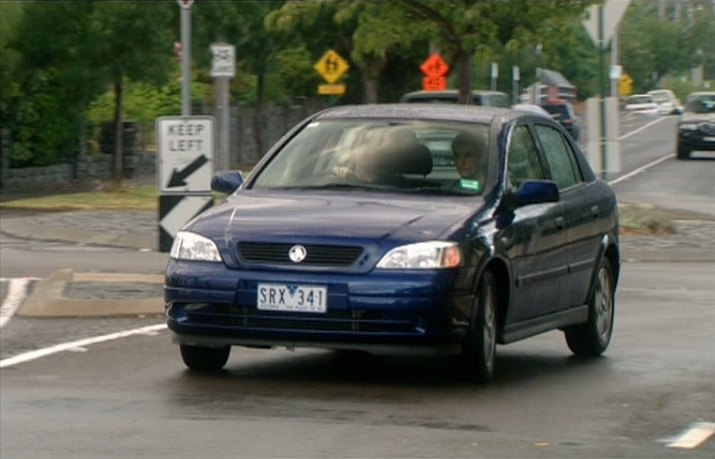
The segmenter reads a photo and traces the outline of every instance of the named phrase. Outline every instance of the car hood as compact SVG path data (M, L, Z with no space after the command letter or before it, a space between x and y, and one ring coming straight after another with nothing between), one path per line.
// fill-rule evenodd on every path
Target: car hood
M382 244L413 242L445 238L484 206L484 201L479 197L464 198L452 196L430 197L425 196L372 193L297 191L266 191L244 190L234 195L226 202L205 212L187 225L185 229L210 237L222 247L230 247L241 241L264 242L345 244L349 243Z

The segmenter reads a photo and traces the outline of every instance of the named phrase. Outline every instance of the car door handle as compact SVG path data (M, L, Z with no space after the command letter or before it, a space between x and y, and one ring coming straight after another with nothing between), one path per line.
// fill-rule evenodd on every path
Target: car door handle
M591 213L594 219L596 219L599 217L600 211L598 206L596 205L595 205L591 207Z

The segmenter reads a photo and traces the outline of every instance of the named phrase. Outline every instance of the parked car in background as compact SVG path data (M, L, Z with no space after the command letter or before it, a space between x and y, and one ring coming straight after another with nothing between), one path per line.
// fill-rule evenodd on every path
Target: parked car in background
M211 189L231 193L225 201L188 223L175 237L166 270L164 293L167 320L184 362L193 371L217 371L227 363L231 347L314 347L396 353L443 353L454 356L459 369L476 382L490 379L495 369L496 347L551 330L563 330L570 351L581 356L596 356L607 350L614 324L614 297L620 266L616 196L608 185L597 179L573 139L551 118L522 111L459 105L393 104L334 107L307 118L270 149L245 180L237 170L215 174Z
M648 94L637 94L629 97L624 108L627 112L644 115L655 115L659 114L659 107L654 97Z
M700 150L715 151L715 91L710 92L699 92L691 93L687 98L683 113L679 121L678 127L677 159L689 159L693 151Z
M667 89L649 90L647 94L652 96L658 106L658 110L661 115L678 114L682 113L682 107L680 102L672 91Z
M572 106L569 102L559 99L547 99L540 107L550 114L552 118L562 125L574 140L578 141L580 133L580 125Z
M444 103L453 104L458 103L459 92L456 90L443 90L441 91L416 91L404 94L401 98L399 102L408 103ZM472 90L472 105L476 105L490 107L501 107L508 108L511 104L511 100L508 94L499 91L483 90Z

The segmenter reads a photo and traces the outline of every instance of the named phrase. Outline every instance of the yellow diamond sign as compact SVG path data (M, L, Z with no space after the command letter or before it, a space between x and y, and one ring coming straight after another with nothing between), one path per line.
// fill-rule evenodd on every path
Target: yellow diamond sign
M332 84L339 80L348 69L349 71L349 64L338 54L332 50L328 50L318 62L314 66L315 70L321 75L326 82Z

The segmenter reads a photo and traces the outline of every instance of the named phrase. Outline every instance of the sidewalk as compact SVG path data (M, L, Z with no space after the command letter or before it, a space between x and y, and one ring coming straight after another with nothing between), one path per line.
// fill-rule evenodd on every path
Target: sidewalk
M163 303L161 289L163 279L161 275L143 275L128 273L73 273L71 269L61 270L38 282L18 313L20 315L45 317L52 316L127 316L163 314ZM86 211L46 212L0 209L0 237L117 247L147 251L158 251L158 214L150 211ZM709 219L686 219L674 220L677 234L661 236L634 235L621 237L621 262L715 262L715 218Z

